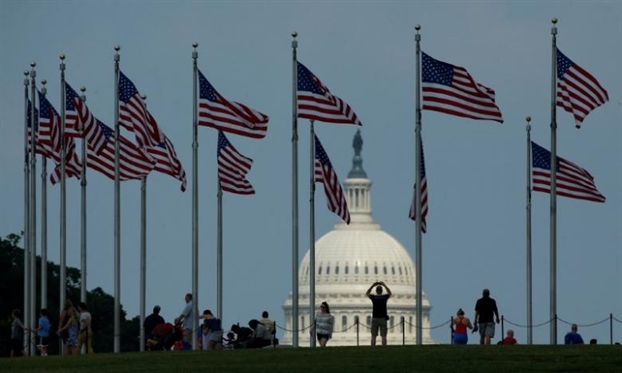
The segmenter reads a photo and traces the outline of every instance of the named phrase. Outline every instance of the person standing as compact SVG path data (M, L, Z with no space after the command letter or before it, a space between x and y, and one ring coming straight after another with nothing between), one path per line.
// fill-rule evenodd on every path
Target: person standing
M582 337L578 332L578 328L577 324L572 324L571 327L571 331L566 334L564 338L564 342L566 345L577 344L584 344L584 341Z
M82 346L86 345L86 354L93 354L94 352L92 346L92 339L93 339L91 326L92 322L92 317L89 311L85 302L79 302L78 309L80 313L79 318L79 324L78 347L78 351L82 351Z
M24 346L24 332L27 331L22 322L20 318L21 316L21 312L18 308L12 311L12 317L13 319L11 327L11 350L10 357L14 357L29 356Z
M79 322L80 316L77 310L71 305L70 308L66 310L64 310L66 314L66 321L64 325L61 325L60 324L56 334L68 336L64 339L65 351L66 355L79 355L80 351L78 349Z
M459 345L467 344L468 340L467 328L469 329L473 329L473 326L471 322L468 318L464 316L464 311L460 308L457 312L457 317L453 319L452 327L453 343Z
M320 313L316 316L314 325L311 329L310 332L313 337L314 330L316 333L318 342L319 342L321 347L325 347L328 341L332 336L334 328L334 316L330 314L330 310L329 306L326 302L322 302L320 306Z
M376 340L379 329L382 341L382 345L387 345L387 319L388 321L387 303L392 294L391 291L385 283L381 281L378 281L373 283L367 291L366 295L372 302L373 307L371 327L371 345L376 346ZM371 291L376 286L376 294L371 295ZM386 294L383 294L383 286L386 290Z
M146 317L144 321L143 325L145 336L145 341L152 339L153 335L152 333L155 327L160 324L164 324L166 322L160 314L161 309L159 305L156 305L153 309L153 313Z
M487 289L483 289L482 298L478 299L475 306L475 312L474 323L479 324L473 329L473 333L479 329L480 337L480 344L485 344L490 345L491 341L495 334L495 319L497 324L500 322L496 301L490 297L490 291Z
M192 331L193 323L193 304L192 300L193 298L192 294L189 293L185 295L185 300L186 304L180 315L177 319L175 325L179 324L181 321L184 332L184 342L191 345L193 338L193 329Z

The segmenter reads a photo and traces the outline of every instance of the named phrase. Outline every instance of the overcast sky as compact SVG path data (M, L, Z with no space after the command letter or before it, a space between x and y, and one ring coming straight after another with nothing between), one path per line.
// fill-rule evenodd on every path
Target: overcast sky
M154 173L148 181L148 272L147 307L159 304L167 321L181 313L184 294L191 291L191 240L192 42L199 42L199 68L224 97L244 103L270 116L268 135L262 140L228 136L239 151L256 161L248 177L258 194L251 196L224 195L224 323L245 322L267 309L280 326L284 324L282 305L291 290L291 31L299 32L298 58L332 90L353 107L362 122L364 168L373 181L372 204L375 219L414 256L415 229L408 216L414 178L414 102L415 80L414 25L421 24L422 50L437 59L462 66L479 82L493 88L506 123L465 119L434 112L423 112L423 134L429 190L428 232L423 239L423 288L432 305L431 325L443 324L461 306L470 315L483 288L489 288L506 320L526 324L525 213L525 116L532 116L533 140L550 149L551 18L558 17L558 48L594 76L609 92L610 102L589 114L578 131L571 115L558 109L558 154L590 170L607 200L605 204L558 198L558 315L565 321L588 325L613 315L622 321L622 3L618 1L425 2L227 1L0 1L0 236L23 230L23 71L35 60L38 80L48 79L48 99L60 110L59 54L66 54L66 80L75 88L87 86L88 106L97 117L112 127L114 112L114 45L121 45L121 69L147 97L150 111L173 143L189 177L189 190L182 194L177 179ZM199 128L200 309L216 309L216 130ZM113 295L113 181L89 169L88 180L88 289L99 286ZM139 313L139 181L122 183L122 304L131 317ZM534 324L544 323L549 315L549 194L533 193L533 290ZM353 127L318 123L315 129L342 180L351 167ZM300 261L308 247L308 129L306 120L300 120ZM79 267L80 227L80 188L76 179L67 181L68 266ZM59 263L59 186L49 186L49 260ZM316 238L331 230L338 217L326 210L323 193L317 193ZM579 329L585 338L609 342L609 322ZM534 329L534 342L549 343L549 329L547 325ZM436 341L449 342L446 327L431 331ZM526 329L514 326L519 344L526 341ZM622 340L622 324L614 323L615 341ZM560 341L569 326L559 323Z

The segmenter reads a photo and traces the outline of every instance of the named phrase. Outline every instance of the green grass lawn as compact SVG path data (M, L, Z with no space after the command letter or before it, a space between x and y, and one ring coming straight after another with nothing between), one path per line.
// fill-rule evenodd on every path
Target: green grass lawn
M286 348L251 350L233 350L202 352L157 352L110 354L97 354L90 356L56 356L7 359L0 359L0 372L111 372L115 373L130 372L197 372L206 370L213 372L362 372L496 372L504 373L517 372L622 372L622 347L617 345L553 346L544 345L530 346L487 346L471 345L465 346L436 345L432 346L338 347L320 349L298 348Z

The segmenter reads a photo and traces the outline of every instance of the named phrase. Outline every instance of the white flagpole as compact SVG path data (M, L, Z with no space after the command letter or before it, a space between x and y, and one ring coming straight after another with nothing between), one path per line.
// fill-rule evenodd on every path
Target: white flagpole
M531 218L532 212L532 173L531 169L532 165L531 156L531 127L530 125L531 117L527 116L526 119L527 123L526 127L527 137L527 147L526 164L527 168L526 181L526 194L527 198L526 203L526 208L527 212L526 217L526 270L527 284L526 288L527 304L527 344L531 345L533 342L532 300L532 230Z
M121 259L120 261L121 251L121 243L120 238L121 234L120 215L120 160L119 156L120 150L119 102L118 93L119 71L119 62L120 58L119 54L120 46L115 46L114 63L114 99L115 105L114 109L115 147L115 168L114 191L114 353L120 353L120 327L121 287L120 283L121 279L120 273Z
M23 320L26 328L31 327L29 324L30 300L30 282L31 278L29 261L30 257L30 181L30 161L28 135L29 127L28 114L29 94L28 90L29 86L29 71L24 71L24 90L25 97L24 108L24 230L23 234L24 240L23 262L24 268L24 299ZM24 334L24 344L29 346L30 336L29 332Z
M140 320L140 336L139 349L141 352L145 351L145 332L144 325L146 310L146 267L147 245L147 229L146 225L147 215L147 176L144 176L141 180L141 216L140 239L140 299L139 303L140 309L139 308ZM145 105L145 110L147 106L146 102L147 96L142 94L141 98Z
M197 94L198 70L197 63L198 53L197 51L198 43L192 43L193 49L192 53L193 65L193 121L192 125L193 135L192 150L193 148L192 163L193 174L192 189L192 283L193 307L192 311L193 317L193 331L192 342L193 350L198 350L198 342L196 332L198 328L198 263L199 259L198 244L198 218L199 220L198 211L198 105Z
M32 102L31 111L31 154L30 159L31 163L30 182L30 232L31 236L30 245L30 273L31 277L30 284L30 326L33 327L36 325L37 310L36 303L36 276L37 226L36 211L37 207L36 200L36 181L37 177L36 172L36 140L37 136L36 123L36 73L35 69L36 63L32 61L30 74L31 82L31 98ZM33 356L37 353L34 343L30 345L30 355Z
M310 288L310 295L309 318L310 326L315 318L315 237L315 159L315 143L314 120L310 120L310 197L309 201L310 211L310 235L309 239L310 243L310 276L309 280ZM316 347L316 331L314 327L311 336L310 347Z
M65 132L66 120L65 116L66 108L65 66L64 61L66 56L62 53L59 57L61 61L60 63L61 81L61 119L60 134L61 148L60 165L61 169L60 188L60 251L60 269L59 294L60 296L59 307L63 307L66 299L66 167L65 163L66 159L66 149ZM86 162L83 166L86 167Z
M556 87L557 65L557 52L556 41L557 29L556 27L557 19L553 17L551 30L552 40L552 70L551 93L551 177L550 204L550 321L550 343L554 345L557 344L557 283L556 279L557 257L557 217L556 186L557 161L556 152L556 131L557 127L556 118Z
M85 126L81 120L81 134L82 138L81 145L81 155L83 164L80 183L81 187L81 221L80 244L81 279L80 296L81 302L87 302L87 222L87 188L86 190L87 182L87 161ZM81 87L80 89L82 93L81 98L82 102L86 103L85 87Z
M299 240L298 235L299 231L298 222L298 143L297 116L297 49L298 43L296 39L298 33L294 31L291 35L293 39L291 43L292 49L292 61L293 65L292 76L292 99L293 103L292 112L292 204L292 347L298 347L298 329L299 303L298 272L298 248Z
M217 175L217 316L220 320L222 325L223 299L223 230L222 207L222 200L223 192Z
M415 94L416 102L416 126L415 130L416 140L415 150L416 154L415 158L416 168L415 166L416 176L416 198L415 202L416 222L416 323L416 344L422 345L423 294L422 279L422 222L421 199L422 201L421 185L422 181L421 176L421 148L422 144L421 135L421 104L420 100L421 82L421 51L420 44L421 36L419 32L421 25L415 26L416 33L415 37L416 45L416 90Z
M46 157L42 155L41 158L42 163L41 184L41 267L40 271L41 275L41 308L47 308L47 297L48 291L47 286L47 245L48 241L47 232L47 161ZM42 86L41 93L44 98L47 92L46 86L47 82L44 78L41 82Z

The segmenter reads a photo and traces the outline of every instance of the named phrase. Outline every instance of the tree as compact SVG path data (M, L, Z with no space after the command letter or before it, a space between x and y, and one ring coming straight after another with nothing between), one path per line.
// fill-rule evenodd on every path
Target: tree
M9 356L11 314L13 309L22 309L24 301L23 284L24 250L18 246L23 234L10 234L0 241L0 356ZM87 304L92 315L93 341L93 347L96 352L112 352L114 336L114 298L99 287L87 292ZM61 307L59 307L60 293L60 266L48 261L47 265L48 281L48 297L47 301L53 331L57 329ZM121 305L121 351L137 351L140 325L138 316L131 320L126 320L126 313ZM66 267L66 298L71 299L76 307L80 297L80 282L81 274L79 269L71 267ZM38 281L36 285L37 291L35 310L39 311L40 307L41 282L40 278L41 258L37 256L36 272ZM58 338L50 338L50 354L58 353L60 344Z

